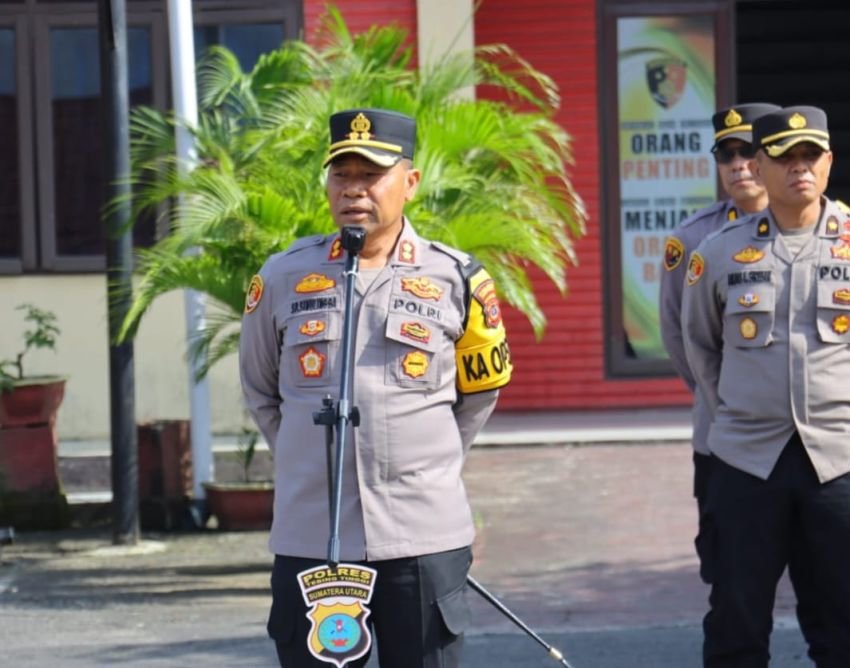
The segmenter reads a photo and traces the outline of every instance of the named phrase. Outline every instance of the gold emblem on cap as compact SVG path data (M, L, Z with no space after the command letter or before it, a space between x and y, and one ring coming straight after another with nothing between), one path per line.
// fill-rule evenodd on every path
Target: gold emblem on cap
M350 140L361 140L368 141L371 137L370 131L371 127L371 122L361 111L351 122L350 127L352 131L348 136Z
M724 123L726 127L731 127L739 125L742 123L743 119L741 115L733 109L730 109L724 119Z
M806 118L798 112L796 112L789 118L788 123L789 127L793 129L798 129L805 128L807 124Z

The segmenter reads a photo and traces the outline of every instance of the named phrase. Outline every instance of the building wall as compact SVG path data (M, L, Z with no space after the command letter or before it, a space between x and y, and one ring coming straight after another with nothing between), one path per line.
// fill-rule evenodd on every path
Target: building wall
M9 358L22 350L23 313L14 309L26 301L56 313L60 330L55 353L45 349L32 351L24 358L26 374L61 374L67 376L65 398L59 413L57 428L62 439L106 439L110 432L109 393L109 372L106 303L106 278L102 275L69 275L5 276L0 278L0 358ZM185 355L185 323L182 293L173 293L158 300L142 323L139 334L134 343L134 360L137 422L155 419L189 418L189 378ZM238 373L235 356L218 364L209 375L211 427L214 432L236 433L244 422L241 406Z
M682 382L677 378L612 380L606 378L605 364L603 236L600 221L600 146L598 116L597 28L596 3L590 0L529 0L520 4L509 0L484 0L475 17L476 44L507 43L536 68L554 78L563 98L557 120L572 135L575 164L569 169L572 181L586 205L589 217L587 233L576 245L580 266L568 269L569 294L564 298L542 274L535 277L536 294L547 316L548 328L542 340L537 342L525 318L510 308L505 309L515 373L513 382L502 392L499 409L564 409L675 405L687 404L691 400Z

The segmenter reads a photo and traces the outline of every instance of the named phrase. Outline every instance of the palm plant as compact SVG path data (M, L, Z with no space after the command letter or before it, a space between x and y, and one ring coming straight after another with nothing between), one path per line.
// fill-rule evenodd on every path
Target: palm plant
M199 374L237 347L245 291L251 277L271 253L282 250L298 237L334 230L325 197L322 164L327 145L327 120L335 110L358 106L394 109L417 118L419 136L416 163L423 173L421 187L406 211L422 236L447 243L478 256L495 278L503 299L526 315L538 336L544 332L545 318L535 298L527 268L537 266L565 293L567 266L575 261L572 240L584 232L584 207L567 178L566 166L572 162L568 134L552 120L560 100L554 83L505 46L479 46L472 56L449 56L429 68L413 69L406 32L394 27L377 27L352 36L338 11L330 7L324 19L318 48L295 40L260 58L251 72L243 73L235 56L225 48L213 46L199 64L199 123L192 131L198 151L198 165L187 173L176 163L174 133L182 120L147 107L134 110L131 120L131 153L134 219L153 210L169 217L171 233L138 256L141 279L119 337L132 337L151 302L167 291L190 288L211 296L206 328L191 345L206 361ZM458 93L471 86L494 92L498 99L466 100Z

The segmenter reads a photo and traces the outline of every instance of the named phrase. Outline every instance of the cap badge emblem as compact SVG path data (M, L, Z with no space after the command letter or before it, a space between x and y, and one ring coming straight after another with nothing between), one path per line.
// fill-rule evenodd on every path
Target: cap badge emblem
M793 129L801 129L807 127L807 122L805 117L796 111L789 119L788 122L789 127Z
M727 128L736 126L741 124L743 120L742 116L738 112L731 108L724 119L724 123Z
M350 140L359 140L368 141L371 137L370 131L371 127L371 122L361 111L351 122L350 127L352 131L348 136Z

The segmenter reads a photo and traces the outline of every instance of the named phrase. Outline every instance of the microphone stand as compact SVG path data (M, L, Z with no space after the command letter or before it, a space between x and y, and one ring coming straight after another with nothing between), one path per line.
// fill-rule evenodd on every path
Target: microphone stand
M359 426L360 418L358 409L351 405L351 392L353 332L352 305L359 264L358 254L365 244L366 231L360 226L343 226L341 233L342 248L347 251L344 273L345 281L345 293L342 350L342 361L339 400L335 406L331 395L324 396L321 410L313 413L313 423L325 426L327 470L330 518L330 535L328 545L328 564L333 571L339 564L340 541L339 533L342 477L346 435L348 422L354 427ZM336 448L334 453L334 430Z

